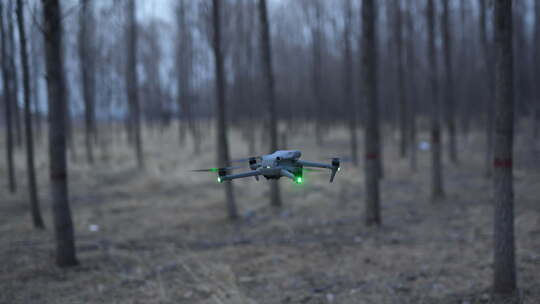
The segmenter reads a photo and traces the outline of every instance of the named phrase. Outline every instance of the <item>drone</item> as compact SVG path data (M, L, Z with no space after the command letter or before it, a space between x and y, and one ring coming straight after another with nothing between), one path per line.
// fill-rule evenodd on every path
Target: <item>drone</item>
M218 172L217 182L221 183L241 178L254 177L258 182L261 175L268 180L276 180L285 177L290 179L297 184L303 184L304 180L304 171L318 171L315 168L332 170L329 182L333 182L336 174L340 169L340 158L335 157L331 159L331 164L313 162L300 160L301 152L297 150L280 150L270 154L232 161L235 162L242 162L247 161L251 171L237 174L230 174L231 170L246 167L238 167L216 168L197 170L191 170L197 172Z

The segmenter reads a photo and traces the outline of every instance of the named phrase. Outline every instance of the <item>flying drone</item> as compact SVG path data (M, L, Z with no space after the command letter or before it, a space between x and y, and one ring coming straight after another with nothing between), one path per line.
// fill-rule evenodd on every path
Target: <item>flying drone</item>
M330 182L333 182L335 175L340 169L340 158L331 158L331 164L313 162L300 160L301 152L297 150L285 150L283 151L277 151L271 154L243 159L234 161L239 162L247 161L251 171L237 174L230 174L231 170L244 167L210 168L212 169L192 170L196 172L217 172L218 176L217 181L220 183L240 178L253 177L259 182L259 176L263 176L267 179L278 179L285 177L290 179L297 184L301 184L305 181L303 175L304 171L317 171L313 168L331 169Z

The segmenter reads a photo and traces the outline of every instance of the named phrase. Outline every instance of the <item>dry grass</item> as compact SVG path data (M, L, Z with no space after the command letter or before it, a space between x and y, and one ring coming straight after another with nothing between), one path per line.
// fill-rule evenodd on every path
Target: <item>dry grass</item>
M407 161L398 159L394 139L385 142L385 179L382 184L382 209L384 225L380 228L366 228L363 224L364 186L362 169L345 165L333 184L328 184L328 174L310 174L304 186L297 186L286 180L281 181L285 207L279 212L267 207L268 187L264 180L258 183L251 179L235 182L238 203L244 218L235 224L226 220L222 188L211 175L187 173L189 169L213 166L213 140L209 134L203 144L204 153L194 156L190 142L181 147L176 142L176 128L172 127L162 134L147 130L145 155L149 165L143 173L135 171L134 155L117 133L108 134L107 140L114 143L105 158L98 149L99 161L93 166L86 165L80 144L76 161L70 160L70 187L80 267L63 270L53 266L53 234L47 188L46 144L39 146L38 168L42 202L48 229L43 232L32 230L24 190L13 196L8 194L5 178L0 181L0 303L479 303L490 302L492 219L490 196L491 183L482 177L482 138L474 136L460 143L462 163L459 167L445 166L446 201L434 204L429 201L429 153L419 152L419 173L411 174ZM540 162L537 154L525 136L516 144L516 224L519 285L525 303L540 303ZM317 160L327 156L347 154L347 134L341 129L329 134L325 148L317 148L309 138L298 135L288 139L292 148L301 149L306 159ZM247 153L246 145L235 131L232 137L233 156L244 157ZM17 160L20 189L24 189L24 155L19 150ZM90 232L89 225L99 225L99 232ZM0 176L5 176L4 162L1 163Z

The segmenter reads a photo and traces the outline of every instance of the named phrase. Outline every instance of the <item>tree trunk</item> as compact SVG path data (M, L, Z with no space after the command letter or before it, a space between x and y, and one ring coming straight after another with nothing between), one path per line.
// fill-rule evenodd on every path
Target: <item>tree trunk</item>
M443 29L444 59L446 80L445 97L445 104L446 120L448 131L448 145L449 159L453 164L457 164L458 160L457 151L455 117L455 96L454 92L455 88L454 84L453 63L452 53L453 49L452 44L452 39L450 31L450 17L449 0L443 0L443 6L442 23Z
M485 162L485 171L484 173L486 178L491 178L492 174L492 164L491 164L493 152L494 132L494 105L489 101L493 100L492 95L494 91L494 83L492 75L494 74L492 63L492 57L490 44L487 35L487 2L489 0L480 0L480 40L484 57L484 65L487 87L485 99L486 114L486 126L485 133L486 131Z
M73 266L78 264L75 253L74 231L68 197L68 183L66 153L66 94L64 72L62 34L62 18L59 0L42 0L44 21L44 29L49 107L49 134L50 176L51 194L56 243L56 264L61 267Z
M438 81L438 73L435 40L436 40L435 33L436 33L434 16L435 14L434 0L428 0L426 14L427 12L428 35L428 57L430 68L431 94L432 105L431 110L431 154L432 158L431 175L432 173L431 181L432 199L435 201L444 197L442 171L441 148L440 114L440 109Z
M351 37L351 33L353 25L352 14L352 0L346 0L346 3L344 7L345 20L344 31L344 58L343 65L344 63L343 72L344 70L343 78L345 97L347 106L348 118L349 136L351 160L352 160L354 166L358 166L358 152L356 110L356 103L354 99L353 86L353 71Z
M408 116L409 130L409 161L412 172L416 172L417 168L417 143L416 110L416 100L417 96L416 81L416 71L415 48L414 44L416 40L412 38L416 35L414 28L414 15L413 4L415 0L408 0L406 25L407 35L406 53L407 57L407 68L409 76L407 82L409 98Z
M540 54L540 1L535 1L534 7L535 15L534 40L534 45L533 50L535 50L534 63L534 78L537 82L540 77L540 56L537 55ZM536 84L534 87L534 97L532 110L533 112L533 138L535 142L537 141L540 133L540 87Z
M17 0L17 10L16 8L19 29L20 49L20 54L23 76L24 98L24 118L25 126L26 154L27 170L31 211L34 227L40 229L44 229L44 223L41 214L39 202L36 178L34 160L33 133L32 124L30 86L30 80L26 42L25 24L23 6L22 0Z
M13 158L13 134L12 111L12 94L9 72L9 62L7 58L7 54L6 43L0 43L1 50L3 90L3 100L5 107L4 115L5 113L6 133L6 159L8 171L8 177L9 189L11 193L15 193L17 188L15 172L15 166ZM4 9L1 1L0 3L0 37L2 41L6 41L6 34L4 26Z
M214 58L215 60L217 105L216 109L217 113L217 147L217 160L220 167L228 167L230 163L229 148L227 134L226 107L225 77L224 72L224 64L222 51L221 32L221 0L213 0L213 26L214 30L213 45ZM238 213L235 201L233 185L231 181L227 181L225 184L225 191L227 202L228 215L230 219L238 219Z
M21 111L19 105L19 94L18 96L19 88L19 80L16 65L16 42L14 36L14 20L12 20L13 4L13 0L9 0L8 4L6 17L8 29L8 39L3 41L7 41L9 46L9 76L11 79L11 94L11 113L13 118L13 122L15 139L15 145L18 147L22 147L23 135L21 120Z
M367 106L365 136L366 193L366 225L380 225L381 221L379 201L379 166L378 162L379 154L379 139L377 135L379 134L378 100L377 87L377 50L375 21L376 19L376 9L374 4L374 0L363 0L362 5L362 23L363 39L362 66L361 70L362 80L363 97L366 101Z
M96 138L95 115L94 104L95 106L95 69L93 57L93 51L92 44L94 40L92 34L92 24L90 24L92 17L92 9L88 7L89 3L89 0L81 0L80 22L79 37L79 50L84 106L85 132L85 145L87 160L92 165L94 161L93 144Z
M272 152L278 150L278 141L276 103L275 81L273 69L271 40L270 33L270 29L267 8L266 0L259 0L259 11L261 34L262 56L265 86L267 101L267 106L269 117L269 129L270 149ZM270 182L271 205L279 208L282 204L279 185L277 180Z
M127 71L126 84L128 100L130 107L130 117L131 125L135 147L135 153L137 161L137 165L139 169L143 169L145 165L144 161L142 141L141 120L140 105L139 101L138 86L137 61L137 50L138 36L136 16L136 1L128 1L128 17L129 23L128 27L127 40L128 43L127 48Z
M516 295L515 243L514 239L513 180L513 128L514 124L513 79L512 17L512 0L495 0L495 27L496 75L495 108L496 116L495 139L493 168L495 208L494 226L494 277L493 290L496 295L507 296Z
M324 99L323 95L322 74L323 74L322 67L323 54L322 53L323 38L322 11L320 0L316 0L312 1L315 9L315 24L312 30L312 43L313 57L312 86L315 103L315 134L317 146L321 147L324 143L324 137L325 133L323 129Z
M407 120L408 115L407 114L408 110L407 101L407 92L405 82L405 57L403 47L403 26L402 17L401 0L395 1L395 27L397 59L397 69L399 93L399 113L400 135L400 143L399 154L402 159L406 157L408 143Z

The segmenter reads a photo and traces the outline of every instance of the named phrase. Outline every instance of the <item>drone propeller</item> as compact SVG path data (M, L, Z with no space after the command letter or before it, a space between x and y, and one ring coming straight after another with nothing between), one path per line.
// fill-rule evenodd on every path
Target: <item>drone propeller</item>
M236 169L246 168L243 166L234 166L234 167L216 168L203 169L189 170L192 172L213 172L217 173L220 171L226 171Z

